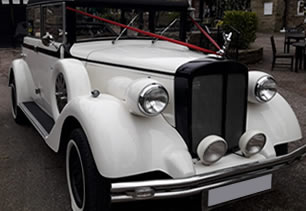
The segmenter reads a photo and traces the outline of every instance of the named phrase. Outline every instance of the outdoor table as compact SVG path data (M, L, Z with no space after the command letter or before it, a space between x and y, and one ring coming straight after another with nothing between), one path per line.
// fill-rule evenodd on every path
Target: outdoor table
M288 43L287 47L287 51L285 52L289 53L290 50L289 50L291 41L291 39L296 41L294 42L299 42L300 40L304 40L305 36L305 34L301 32L287 32L285 35L285 40L286 38L285 42Z
M291 44L295 47L296 47L295 56L295 72L298 72L298 64L300 69L301 69L302 65L303 58L303 54L305 50L306 43L304 42L299 42Z

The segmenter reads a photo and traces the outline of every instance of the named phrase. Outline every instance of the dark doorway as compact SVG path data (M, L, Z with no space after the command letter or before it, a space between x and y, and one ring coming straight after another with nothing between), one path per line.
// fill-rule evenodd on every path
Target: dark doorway
M21 30L20 31L21 28L19 27L25 26L26 16L26 12L25 5L0 5L0 28L1 26L0 35L0 48L14 47L18 47L20 44L20 39L21 39L20 35L25 33L27 29ZM18 30L16 31L16 28L20 30Z

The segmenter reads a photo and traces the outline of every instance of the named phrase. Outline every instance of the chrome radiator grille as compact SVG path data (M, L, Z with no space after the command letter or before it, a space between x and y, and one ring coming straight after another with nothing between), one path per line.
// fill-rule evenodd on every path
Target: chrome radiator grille
M248 78L246 68L242 65L232 62L221 62L219 63L214 63L198 67L194 71L192 67L183 69L186 71L177 75L175 83L176 85L176 125L178 130L186 142L192 154L196 154L196 150L198 145L202 139L209 135L218 135L222 137L227 141L230 151L235 150L238 146L239 137L244 133L246 121L247 87Z

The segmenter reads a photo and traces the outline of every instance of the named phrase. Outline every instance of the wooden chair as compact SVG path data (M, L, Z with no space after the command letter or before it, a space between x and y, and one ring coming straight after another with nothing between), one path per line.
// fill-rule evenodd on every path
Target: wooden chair
M291 59L291 63L290 64L286 63L278 63L278 65L290 65L291 69L292 72L293 70L293 64L294 58L294 54L286 53L277 53L274 37L275 36L272 36L270 37L271 41L273 57L272 66L272 71L276 64L276 60L279 58L280 59Z

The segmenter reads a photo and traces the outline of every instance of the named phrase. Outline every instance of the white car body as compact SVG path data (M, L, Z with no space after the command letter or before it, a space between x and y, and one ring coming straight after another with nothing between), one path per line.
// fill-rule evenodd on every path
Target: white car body
M61 42L46 47L39 38L25 37L22 52L23 58L13 61L11 68L16 84L17 104L31 121L49 147L56 152L61 149L66 130L77 121L86 134L98 171L104 177L115 179L157 171L161 171L174 179L185 179L199 177L214 172L220 172L240 166L258 164L278 160L274 146L300 140L302 136L299 124L295 115L290 106L279 93L270 101L266 103L257 103L254 94L254 88L258 80L267 73L251 71L248 74L248 96L245 131L260 131L266 135L267 143L261 152L249 158L232 153L228 153L219 161L211 165L203 165L200 160L192 156L183 138L176 128L175 103L175 75L178 68L189 62L201 60L206 61L217 61L214 55L205 54L191 50L184 46L160 40L153 44L151 40L118 40L115 44L108 40L75 43L71 46L69 52L71 58L65 58ZM140 80L156 81L165 87L169 94L169 102L163 113L154 117L145 117L134 114L133 99L129 94L132 84ZM63 74L67 85L68 101L63 110L59 112L56 99L55 87L56 79L59 73ZM55 122L48 132L24 103L33 102ZM99 90L101 94L96 98L90 93L94 90ZM131 196L117 198L117 201L132 200ZM51 56L52 52L61 52L59 57ZM45 55L44 50L50 52Z
M27 93L20 102L35 100L42 108L56 120L54 127L50 133L42 135L46 142L54 151L58 152L60 144L60 137L65 120L70 116L76 118L81 124L89 139L98 168L101 174L112 178L134 175L154 170L161 170L175 178L182 178L251 162L256 158L246 158L234 162L236 155L227 155L228 159L222 159L218 164L218 168L212 166L194 165L184 141L175 129L174 112L174 99L173 90L174 76L155 73L149 73L122 67L115 67L107 65L87 62L85 64L75 59L57 60L42 54L37 63L37 57L30 54L34 51L23 49L26 55L24 69L33 64L33 67L23 82L32 88L25 90L23 85L22 91ZM152 46L151 41L120 41L114 46L109 41L77 44L71 48L71 54L77 58L97 61L103 57L103 62L114 64L117 57L124 58L119 52L137 52L120 61L126 66L148 69L152 69L154 63L159 65L152 70L174 74L177 68L186 62L208 57L200 53L191 52L184 47L161 41L162 46L156 45ZM273 146L301 139L302 137L299 125L295 115L289 105L278 93L273 100L264 104L248 103L247 130L259 130L267 134L268 142L272 145L261 152L257 159L263 159L275 156ZM129 84L135 80L148 77L158 81L166 87L170 94L170 101L164 113L164 118L160 116L152 118L147 118L136 116L130 113L126 104L126 90ZM72 78L70 99L63 113L59 115L55 99L54 86L56 74L61 71L72 76L66 76ZM39 76L34 70L45 65L49 70L46 75L40 77L47 80L40 84L35 84L33 75ZM250 72L250 86L260 77L266 73ZM97 89L101 91L99 98L93 99L90 94L93 89ZM39 97L35 93L33 87L42 87L39 89L45 90L44 95ZM32 38L25 38L25 44L33 44ZM171 62L165 60L165 56L171 54ZM36 40L38 46L43 46L40 40ZM20 63L24 61L16 61L13 63ZM73 72L67 71L73 68Z

